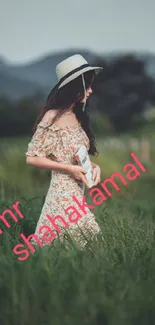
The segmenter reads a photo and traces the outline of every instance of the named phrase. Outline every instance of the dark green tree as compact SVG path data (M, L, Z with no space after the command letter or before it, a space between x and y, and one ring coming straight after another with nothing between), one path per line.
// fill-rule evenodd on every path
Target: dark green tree
M108 61L104 60L101 60L95 63L95 65L103 66L103 71L96 79L94 85L94 89L96 94L98 98L98 108L100 112L106 113L112 122L116 131L123 131L128 129L134 126L134 117L141 114L145 110L147 106L155 101L155 83L153 79L147 75L145 68L145 62L139 59L133 55L125 55Z
M31 131L36 118L42 105L42 102L40 102L40 98L36 98L36 96L32 97L24 97L17 101L13 101L8 98L5 96L1 96L0 101L0 136L18 136L27 135L31 134Z

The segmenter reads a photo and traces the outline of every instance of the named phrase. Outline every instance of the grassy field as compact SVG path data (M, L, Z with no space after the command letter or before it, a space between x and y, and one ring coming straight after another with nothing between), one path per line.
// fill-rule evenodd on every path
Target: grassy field
M0 149L3 154L0 165L1 187L1 196L0 211L10 207L16 200L20 201L24 218L18 223L13 225L1 235L0 252L0 324L5 325L95 325L155 325L155 292L154 288L155 278L155 202L154 198L155 180L154 164L155 160L154 150L151 151L151 161L143 161L147 171L141 174L139 178L129 183L127 187L120 185L121 191L113 190L113 197L108 199L94 210L97 220L100 225L104 239L99 235L97 242L88 237L88 247L81 251L73 241L68 249L57 239L47 248L40 248L25 261L19 261L12 251L14 246L19 243L19 235L22 231L27 235L33 232L42 207L44 196L48 188L50 176L48 172L39 170L25 165L24 151L26 151L27 139L12 141L12 143L6 139ZM102 170L102 179L106 178L116 171L121 171L125 164L131 162L130 151L128 147L124 150L104 150L104 143L100 139L99 144L101 153L98 158L91 159L99 164ZM136 154L140 159L140 151Z

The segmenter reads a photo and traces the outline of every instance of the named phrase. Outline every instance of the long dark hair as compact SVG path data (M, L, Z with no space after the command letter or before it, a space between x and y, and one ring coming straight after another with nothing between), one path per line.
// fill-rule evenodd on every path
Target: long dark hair
M96 147L95 137L90 123L89 110L88 104L86 102L85 112L82 111L83 103L80 102L84 97L84 91L82 81L82 77L80 76L63 86L62 88L58 89L59 84L56 85L49 94L47 98L46 103L42 110L37 118L32 130L33 134L35 133L38 124L42 119L44 115L48 110L55 109L58 111L52 122L52 124L61 116L74 104L73 111L81 125L85 131L88 137L90 142L90 146L89 153L90 155L97 156L99 153ZM87 90L92 84L96 73L92 70L84 73L84 77L86 88Z

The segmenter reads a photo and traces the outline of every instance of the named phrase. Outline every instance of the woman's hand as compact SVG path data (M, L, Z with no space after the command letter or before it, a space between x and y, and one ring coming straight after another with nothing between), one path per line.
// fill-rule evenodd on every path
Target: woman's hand
M99 166L95 164L92 164L92 175L94 182L94 186L98 184L101 180L101 170Z
M69 168L69 173L76 179L84 183L87 188L89 188L89 184L87 180L85 175L86 173L86 172L81 166L71 165Z

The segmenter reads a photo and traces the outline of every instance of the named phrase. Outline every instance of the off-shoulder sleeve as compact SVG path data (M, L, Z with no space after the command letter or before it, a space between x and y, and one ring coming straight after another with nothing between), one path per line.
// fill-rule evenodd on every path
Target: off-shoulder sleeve
M27 152L25 152L26 157L27 156L31 156L46 157L46 158L52 154L54 155L54 151L56 146L57 140L57 135L55 131L50 128L48 128L48 126L47 122L45 122L41 121L38 125L36 130L31 140L28 145Z

